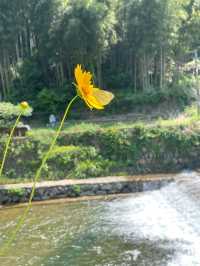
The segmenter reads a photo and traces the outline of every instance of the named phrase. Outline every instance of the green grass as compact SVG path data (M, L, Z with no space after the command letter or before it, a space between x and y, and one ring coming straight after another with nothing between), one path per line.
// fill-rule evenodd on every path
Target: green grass
M155 126L164 127L162 128L167 127L174 127L178 126L178 127L182 126L183 127L187 127L192 125L199 120L197 119L199 118L191 117L187 117L181 116L179 117L174 119L166 120L161 119L156 122L155 121Z
M95 122L94 123L88 122L83 122L79 123L79 121L77 122L66 122L64 127L63 130L65 133L69 133L69 134L85 132L89 131L93 131L94 132L103 129L108 129L113 128L113 127L117 129L124 128L130 128L134 127L138 124L142 124L145 122L143 121L138 120L137 122L130 122L132 121L124 122L99 122L101 123ZM32 129L28 132L28 136L33 136L37 138L37 136L39 137L43 136L50 137L55 133L56 129L39 127L41 128L38 128ZM149 124L152 122L148 122Z
M161 118L155 119L149 121L149 119L145 120L132 121L124 122L97 122L93 123L89 122L84 122L78 123L80 122L74 121L66 122L63 131L70 134L77 133L85 132L89 131L94 132L103 129L109 129L114 128L116 129L133 128L138 125L153 126L165 127L184 126L189 126L196 122L198 122L199 118L197 111L196 106L192 106L188 108L184 112L177 117L169 119L165 119ZM55 131L55 129L49 128L39 128L33 129L27 134L36 138L42 136L46 136L46 138L50 138L54 135Z

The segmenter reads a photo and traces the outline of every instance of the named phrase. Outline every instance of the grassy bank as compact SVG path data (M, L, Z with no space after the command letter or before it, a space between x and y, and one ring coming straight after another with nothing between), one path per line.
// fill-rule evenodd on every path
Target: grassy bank
M168 172L178 171L185 168L194 168L200 166L199 160L200 150L200 124L195 108L189 108L183 115L173 119L168 120L158 119L150 122L124 123L108 123L94 124L90 123L74 124L74 123L67 125L59 137L57 145L51 155L42 173L42 180L53 180L67 178L82 178L95 177L109 175L130 174ZM0 183L12 183L24 181L31 181L44 153L47 149L55 132L51 129L38 129L30 131L27 137L23 139L15 139L10 148L9 155L3 177L0 179ZM0 142L1 155L5 142L5 137L1 137Z

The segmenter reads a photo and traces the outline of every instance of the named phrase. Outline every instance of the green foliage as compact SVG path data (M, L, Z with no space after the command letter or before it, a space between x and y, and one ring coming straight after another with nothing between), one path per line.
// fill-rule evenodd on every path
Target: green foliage
M102 129L95 132L96 133L89 131L70 134L64 133L59 140L60 143L72 143L75 145L93 145L98 148L103 157L107 159L111 162L115 162L112 169L114 170L131 167L134 173L148 172L176 170L189 166L194 165L198 163L195 157L199 153L197 148L200 143L198 132L199 129L197 125L196 133L190 130L190 127L195 125L198 121L191 117L191 120L181 121L183 122L171 121L172 122L166 120L165 124L161 121L155 125L151 126L146 126L143 124L137 124L129 128L116 128Z
M194 105L189 106L185 109L185 113L187 117L191 118L192 117L194 119L198 120L199 118L198 114L198 110L197 105L196 105L192 104Z
M9 150L8 156L5 167L4 174L3 172L4 177L8 177L12 179L19 178L19 179L24 178L29 178L29 179L33 178L33 174L39 166L40 158L41 155L46 146L39 142L32 139L26 139L22 140L18 139L11 143ZM0 142L0 154L3 154L6 139L1 137Z
M58 94L56 94L56 92L57 91L45 88L39 92L37 96L37 100L36 107L38 111L42 111L40 110L50 113L55 113L57 109L58 111L58 107L57 105L61 102Z
M111 164L108 160L104 159L94 147L68 146L58 146L60 147L55 147L49 159L43 170L42 177L43 180L55 179L72 178L82 178L95 177L101 175L106 175L109 171ZM37 138L28 137L27 139L23 140L16 140L11 146L9 150L9 154L5 168L4 174L4 178L11 178L15 183L15 179L19 179L20 182L23 179L28 180L28 179L32 180L34 174L37 169L44 154L48 147L51 138L46 138L46 141L44 137L38 138L38 135ZM0 138L0 153L3 149L5 144L5 138Z
M96 177L105 176L109 174L109 171L112 165L112 163L108 160L103 160L99 158L97 158L97 160L87 160L82 161L78 164L74 170L74 176L77 178L83 179L91 177Z
M42 174L42 180L53 180L67 178L84 178L111 175L123 172L136 173L142 173L170 171L177 171L183 168L190 167L199 167L200 145L200 129L199 118L193 106L185 111L185 117L176 118L171 120L165 120L161 119L152 124L138 123L128 125L124 124L118 124L94 129L90 126L87 130L77 130L75 126L74 130L66 130L59 136L58 142L46 164ZM3 183L7 178L15 182L21 181L22 179L31 180L40 163L42 157L49 146L53 132L46 130L44 134L35 136L31 134L25 139L16 140L10 147L8 159L5 169ZM5 138L0 138L0 154L5 144Z
M153 108L163 103L169 103L174 102L177 106L178 109L182 109L184 107L188 105L192 102L197 99L197 92L196 79L193 77L185 75L182 75L169 86L169 87L162 90L152 89L148 91L144 92L137 93L133 93L133 89L126 90L126 92L119 92L116 94L116 98L114 102L108 108L109 112L113 113L126 113L133 112L139 109L145 110L148 106Z
M123 96L116 99L115 103L112 104L115 105L115 109L118 110L122 108L123 112L128 112L132 111L142 105L144 109L144 107L149 105L150 106L154 106L164 102L166 102L170 100L170 96L171 96L168 90L162 91L158 91L152 90L148 92L146 92L133 94L130 92Z
M19 106L16 106L10 103L2 102L0 104L0 117L1 119L10 120L14 119L18 116L20 111L18 107Z
M13 122L20 113L21 111L21 109L19 105L14 105L8 102L1 102L0 105L0 127L12 126ZM23 116L30 116L32 112L32 109L30 108L25 112L24 111Z
M11 188L13 189L8 189L7 193L8 193L9 196L13 197L13 196L21 198L22 197L25 195L25 189L21 188Z
M78 195L80 194L81 190L81 186L79 185L73 185L72 188L74 192Z
M98 176L108 172L109 168L108 162L102 158L94 147L66 146L59 146L54 149L47 162L48 176L54 176L56 172L56 178L60 179L61 178L71 177L72 178L85 178Z
M25 60L24 60L23 64L20 64L17 68L18 75L14 82L15 89L13 93L13 98L15 97L16 99L16 96L19 101L20 99L20 93L23 93L23 98L24 96L27 101L29 101L34 97L36 97L37 93L40 88L44 86L44 82L42 79L42 71L41 66L36 56L34 56Z
M178 101L182 101L183 105L190 103L197 98L197 81L193 76L185 75L180 75L178 79L177 79L171 84L171 88L170 92L171 96L176 98L178 103Z

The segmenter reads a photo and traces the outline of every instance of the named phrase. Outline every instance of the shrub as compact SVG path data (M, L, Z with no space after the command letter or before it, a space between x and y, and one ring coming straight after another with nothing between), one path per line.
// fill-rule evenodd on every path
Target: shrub
M110 166L107 161L102 158L94 147L68 146L62 146L60 147L56 147L53 151L48 160L47 165L48 170L46 174L50 177L56 174L56 178L64 178L68 177L73 178L81 178L94 177L108 172Z
M108 173L112 164L108 160L103 158L95 147L87 146L88 147L78 146L56 146L52 152L42 172L41 180L52 179L75 178L79 178L94 177L100 175L104 175ZM9 151L8 157L6 163L4 173L4 178L13 179L13 182L18 179L21 181L22 179L26 179L26 181L33 178L37 169L41 163L41 159L49 146L49 138L46 142L43 137L39 139L38 135L36 139L29 136L28 138L15 140L11 145ZM5 145L6 138L2 137L4 138L0 138L0 152L1 154Z
M189 104L196 99L197 95L196 85L197 83L196 79L192 76L182 75L172 83L170 88L169 89L169 93L170 97L176 98L177 104L181 104L184 106Z
M108 174L112 164L109 160L99 160L99 157L98 160L95 161L87 160L81 162L75 167L73 172L75 177L78 178L82 179L90 177L97 177L104 176Z
M26 193L24 188L11 188L13 189L8 189L7 193L9 194L7 195L14 197L12 196L19 197L20 198L24 196L25 194Z
M50 114L51 113L58 113L62 112L65 107L66 109L66 102L72 97L70 91L71 93L70 87L69 89L68 85L63 85L63 87L54 88L50 87L46 88L46 87L41 89L38 93L36 99L37 97L37 100L34 105L35 109L40 112L40 111L43 112Z
M79 185L72 185L72 188L74 192L78 195L80 195L81 190L81 186Z
M4 176L10 178L14 179L19 178L19 179L24 178L33 178L33 176L36 170L39 165L41 156L46 148L46 146L41 143L40 142L30 138L26 138L28 139L18 139L11 143L9 150L8 157L5 165ZM0 154L3 154L3 150L5 146L5 144L6 138L1 138L0 141Z
M20 107L18 105L14 105L8 102L1 102L0 105L0 127L7 127L12 126L13 122L19 114L20 112ZM25 116L30 116L32 111L30 108L26 113L22 114Z
M82 145L86 146L91 145L98 149L103 158L115 163L112 165L114 170L125 169L131 167L134 173L165 171L169 171L181 169L181 167L190 167L199 163L197 159L200 154L199 152L200 140L199 129L198 127L193 131L189 129L190 124L177 125L173 123L166 126L161 127L159 125L146 126L143 124L138 124L131 128L116 128L102 129L95 132L90 131L68 134L65 132L60 136L59 141L60 144L66 144L70 143L74 145Z
M80 132L65 131L60 135L57 144L45 166L42 175L42 179L84 178L114 174L121 172L138 173L176 171L186 167L199 167L200 163L199 159L200 153L200 125L197 119L196 121L179 124L173 122L169 123L160 122L150 125L146 125L142 123L135 124L127 128L116 126L102 129L89 127L88 130L78 131ZM46 131L45 135L41 136L30 136L22 140L16 140L11 145L7 162L4 174L6 178L32 178L40 162L42 157L49 146L52 132ZM5 138L0 138L0 153L5 143Z

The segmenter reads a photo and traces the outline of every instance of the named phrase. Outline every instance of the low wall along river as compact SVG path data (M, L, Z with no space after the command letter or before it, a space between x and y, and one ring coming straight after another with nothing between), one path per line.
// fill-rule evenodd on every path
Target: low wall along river
M39 201L60 198L73 197L90 196L127 193L140 192L159 189L164 186L168 184L174 180L174 176L170 175L146 175L148 176L110 177L100 178L81 180L69 180L53 181L37 183L35 192L34 201ZM7 204L27 202L30 196L32 188L32 182L27 184L1 185L0 188L0 204Z

